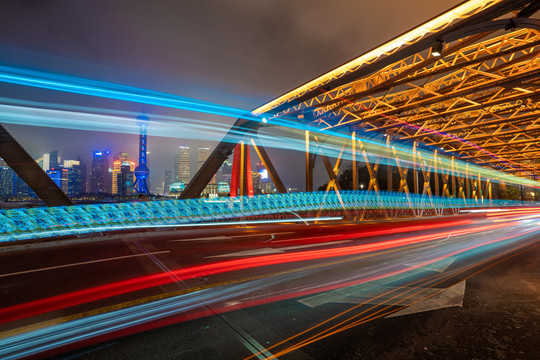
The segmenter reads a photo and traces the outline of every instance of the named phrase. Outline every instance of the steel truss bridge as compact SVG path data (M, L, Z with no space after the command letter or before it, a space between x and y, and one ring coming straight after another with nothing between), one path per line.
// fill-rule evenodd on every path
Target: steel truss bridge
M313 129L304 131L306 155L306 191L313 191L313 167L317 155L322 159L329 176L327 190L341 191L336 180L344 154L349 154L353 168L353 189L358 190L358 160L363 161L369 173L369 190L379 191L380 158L389 166L386 189L394 189L390 167L396 168L399 175L399 192L472 199L479 201L492 198L492 176L483 176L477 166L529 179L536 179L539 174L540 142L539 112L540 22L530 18L540 7L540 1L503 1L467 1L378 47L312 80L252 111L252 115L264 120L239 119L229 134L223 139L183 193L182 198L197 197L223 162L230 154L238 139L238 129L246 133L245 142L251 141L279 191L286 192L278 174L257 137L284 119ZM325 132L339 132L342 136L341 150L334 165L324 152ZM366 138L383 137L385 146L374 159L367 150ZM405 160L394 144L410 143L412 154ZM457 160L467 162L464 169L457 170Z
M468 199L480 204L492 199L492 182L497 181L538 187L540 148L539 102L540 40L540 21L530 18L540 7L540 0L470 0L462 3L440 15L263 105L238 120L212 153L181 195L182 199L197 198L238 143L251 144L263 162L279 192L287 192L260 138L266 133L281 131L283 136L302 143L305 153L306 192L313 192L313 169L317 156L322 159L329 179L326 191L333 191L339 199L341 190L337 177L344 159L352 159L353 191L358 190L358 162L363 162L369 174L368 191L394 190L410 199L412 193L427 197L426 203L434 203L437 197ZM0 125L0 155L48 205L72 205L70 201L8 132ZM387 166L386 186L381 186L380 166ZM333 145L334 153L327 151ZM246 193L240 189L240 197Z

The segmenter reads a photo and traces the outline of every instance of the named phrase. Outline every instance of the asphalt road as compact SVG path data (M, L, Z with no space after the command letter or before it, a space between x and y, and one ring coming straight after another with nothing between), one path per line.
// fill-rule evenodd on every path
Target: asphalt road
M477 269L535 243L539 228L536 212L513 212L487 216L485 214L409 221L366 224L284 224L260 226L206 228L115 234L72 240L11 246L0 249L0 308L0 338L9 339L20 334L34 334L44 328L57 337L33 342L27 338L17 354L45 357L68 351L76 351L62 357L75 356L85 358L168 358L209 359L266 358L276 354L280 358L322 358L313 353L313 344L335 338L336 334L434 295L433 289L444 289L475 273Z

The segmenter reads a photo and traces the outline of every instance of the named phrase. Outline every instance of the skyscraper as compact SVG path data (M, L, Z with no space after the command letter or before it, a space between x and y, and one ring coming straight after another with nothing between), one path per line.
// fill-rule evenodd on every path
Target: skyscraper
M210 149L208 148L198 148L198 163L197 171L199 170L208 158L210 153Z
M0 178L0 196L8 196L13 195L14 189L14 184L15 172L8 166L4 164L0 164Z
M164 195L168 195L169 194L170 186L172 183L172 171L170 170L165 170L164 174L163 193Z
M58 168L59 166L59 160L58 151L55 150L48 153L49 157L49 169L46 170Z
M113 159L112 178L112 194L122 194L123 186L118 184L126 184L127 178L125 178L119 182L119 180L122 176L126 177L129 175L122 175L122 171L127 172L131 172L132 176L135 168L135 163L129 158L128 154L124 152L120 152L115 155ZM131 184L133 185L134 180L131 178ZM122 170L126 166L128 167Z
M13 194L17 196L30 196L35 197L36 195L34 191L27 185L25 181L14 172L13 171L14 176L13 180L14 186Z
M80 160L64 160L64 169L68 171L68 175L67 196L74 196L80 194L84 192L83 187L82 176L83 174Z
M50 155L47 153L39 157L36 161L41 168L46 171L49 170L50 170Z
M80 156L78 156L77 159L78 163L79 161L79 165L81 172L81 191L82 193L86 193L88 191L87 186L87 170L86 165L82 160Z
M91 187L91 192L95 193L102 192L108 192L108 170L109 166L108 161L108 151L94 151L92 163Z
M119 173L117 173L116 180L118 192L119 195L126 196L132 195L134 192L134 173L135 163L131 161L132 162L122 162Z
M50 170L45 171L49 176L64 193L68 194L69 177L69 173L68 169L54 168Z
M177 170L178 180L184 182L185 184L189 183L190 179L190 156L189 147L185 146L179 146L179 153L177 166Z

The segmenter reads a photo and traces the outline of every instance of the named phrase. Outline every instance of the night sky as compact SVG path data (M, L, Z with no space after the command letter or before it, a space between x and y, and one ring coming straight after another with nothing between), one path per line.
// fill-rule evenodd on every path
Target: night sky
M459 0L381 0L377 1L317 0L115 0L73 1L21 0L0 2L0 64L42 70L138 87L250 110L343 63L458 4ZM113 154L124 150L137 162L138 137L131 135L11 125L6 126L34 158L47 151L58 150L63 159L74 159L79 155L89 163L93 149L109 149ZM213 120L232 124L235 119L132 103L69 94L14 85L0 84L0 97L90 106L167 115ZM214 147L215 143L181 139L178 133L171 138L149 137L149 144L152 187L161 186L164 170L172 169L178 145ZM304 175L293 169L303 168L304 154L286 154L282 151L270 150L270 154L285 184L295 187L303 187ZM322 178L314 186L327 181Z

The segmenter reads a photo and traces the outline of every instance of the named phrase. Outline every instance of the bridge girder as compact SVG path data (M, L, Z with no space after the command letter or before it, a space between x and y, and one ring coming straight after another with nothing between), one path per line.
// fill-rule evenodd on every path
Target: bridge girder
M47 206L65 206L73 204L67 196L23 148L1 124L0 126L0 156L17 175L24 180L29 187L44 201Z

